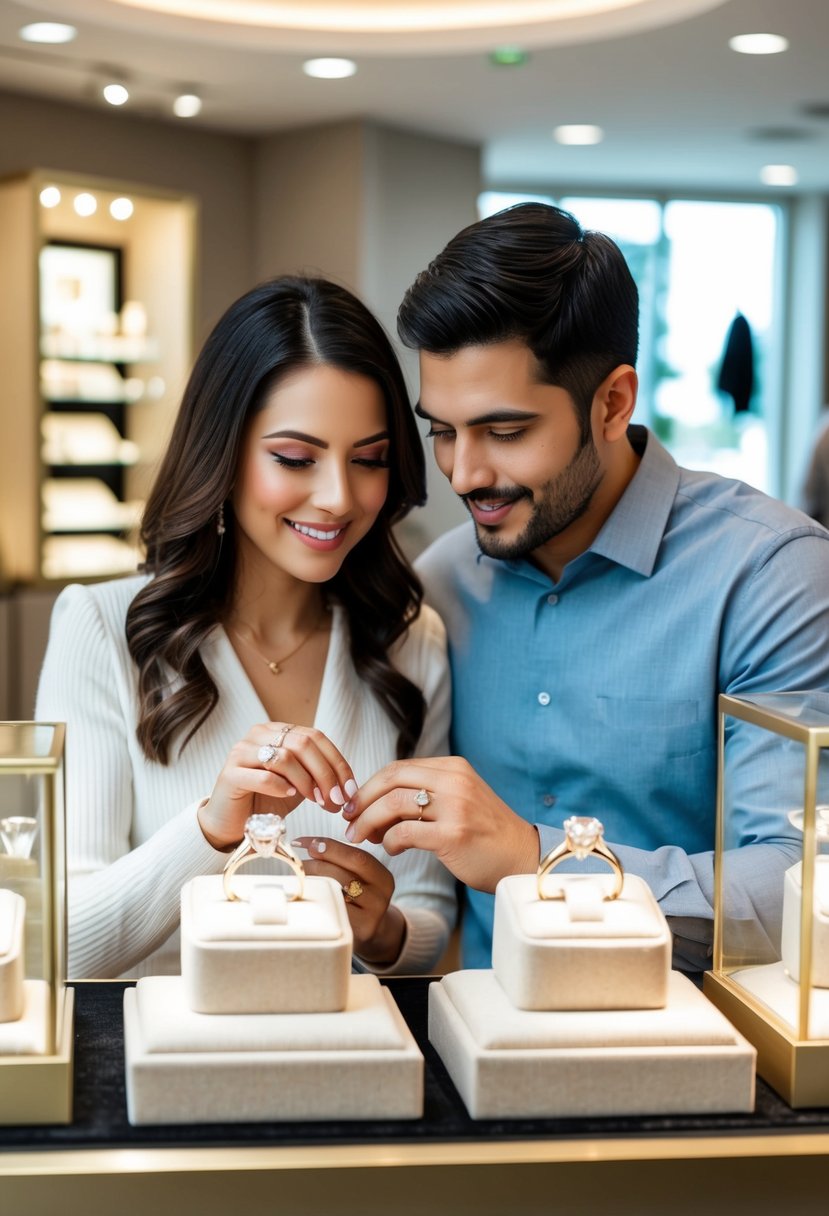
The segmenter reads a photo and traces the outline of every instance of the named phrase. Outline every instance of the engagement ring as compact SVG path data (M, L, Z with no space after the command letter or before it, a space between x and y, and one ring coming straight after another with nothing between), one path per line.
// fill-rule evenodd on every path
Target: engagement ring
M223 886L226 899L232 901L247 898L233 891L232 882L233 876L240 866L257 858L275 858L286 862L292 869L298 880L297 892L286 897L291 901L303 899L305 873L302 863L285 841L286 829L284 820L276 814L256 814L249 817L245 825L245 837L229 858L223 872Z
M613 889L604 896L604 900L615 900L621 893L624 881L622 865L603 840L603 824L595 817L573 817L565 820L563 824L565 839L542 858L537 871L537 891L540 899L563 899L562 889L547 895L543 889L543 880L556 865L570 856L581 862L592 854L600 857L609 864L614 872L615 878Z

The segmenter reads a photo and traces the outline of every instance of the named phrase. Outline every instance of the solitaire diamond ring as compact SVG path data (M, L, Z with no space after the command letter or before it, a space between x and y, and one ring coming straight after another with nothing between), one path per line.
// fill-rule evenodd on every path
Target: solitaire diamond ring
M284 725L273 742L264 745L258 749L257 756L260 763L264 765L277 758L281 749L285 739L290 731L295 728L291 725Z
M612 890L604 896L604 900L615 900L621 894L624 879L622 866L618 859L605 843L603 837L604 829L602 824L596 817L580 817L574 816L565 820L563 824L565 839L542 858L537 871L537 891L540 899L563 899L563 892L560 888L554 893L544 893L543 880L554 867L567 858L574 858L581 861L591 855L599 856L610 865L616 877Z
M305 873L302 863L285 840L286 832L285 822L279 815L269 814L252 814L245 823L245 837L228 860L223 872L223 886L226 899L230 902L247 898L237 893L232 886L233 876L241 865L258 858L274 858L287 862L298 879L297 891L287 896L290 901L303 899Z

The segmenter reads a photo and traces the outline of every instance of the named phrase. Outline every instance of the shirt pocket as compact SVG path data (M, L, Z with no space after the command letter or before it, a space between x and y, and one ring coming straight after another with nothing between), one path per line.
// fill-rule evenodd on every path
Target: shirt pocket
M626 746L635 746L634 736L645 747L649 736L656 752L667 757L679 757L691 755L713 748L716 741L712 723L698 700L688 699L619 697L597 696L597 721L609 731L624 738Z

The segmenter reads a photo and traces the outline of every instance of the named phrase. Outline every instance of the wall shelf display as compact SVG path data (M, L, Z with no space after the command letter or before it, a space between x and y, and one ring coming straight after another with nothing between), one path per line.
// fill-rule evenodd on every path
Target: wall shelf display
M0 363L5 369L0 402L7 441L0 452L0 572L10 584L37 585L105 577L134 570L138 562L137 531L145 497L166 443L192 357L192 314L195 205L189 197L134 186L39 170L0 182L0 255L10 288L0 301ZM80 192L92 195L98 204L93 214L78 215L72 203ZM110 214L110 202L126 195L134 206L127 221Z
M794 1108L829 1105L829 692L813 691L761 694L745 698L720 695L720 768L715 886L714 969L705 975L704 992L758 1050L757 1072ZM724 739L739 731L753 751L759 782L778 792L778 808L789 822L789 864L781 871L776 892L771 871L768 877L770 904L783 909L780 925L767 915L760 924L750 912L742 888L737 835L739 812L724 763ZM775 735L773 768L766 772L760 767Z
M0 722L0 1124L67 1123L72 1115L73 990L66 987L65 860L64 829L63 724L25 722Z

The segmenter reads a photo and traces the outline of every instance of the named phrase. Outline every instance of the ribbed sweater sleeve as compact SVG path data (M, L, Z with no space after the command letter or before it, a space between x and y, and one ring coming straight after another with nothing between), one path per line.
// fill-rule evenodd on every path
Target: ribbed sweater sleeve
M115 645L99 605L85 587L73 586L62 592L54 610L35 711L38 721L66 721L67 837L69 945L69 976L110 978L127 972L165 941L178 924L181 886L195 875L219 871L227 858L209 846L199 827L185 773L167 774L174 783L173 796L181 793L180 810L139 843L135 842L133 764L145 767L134 736L135 715L130 681L124 677L125 649Z

